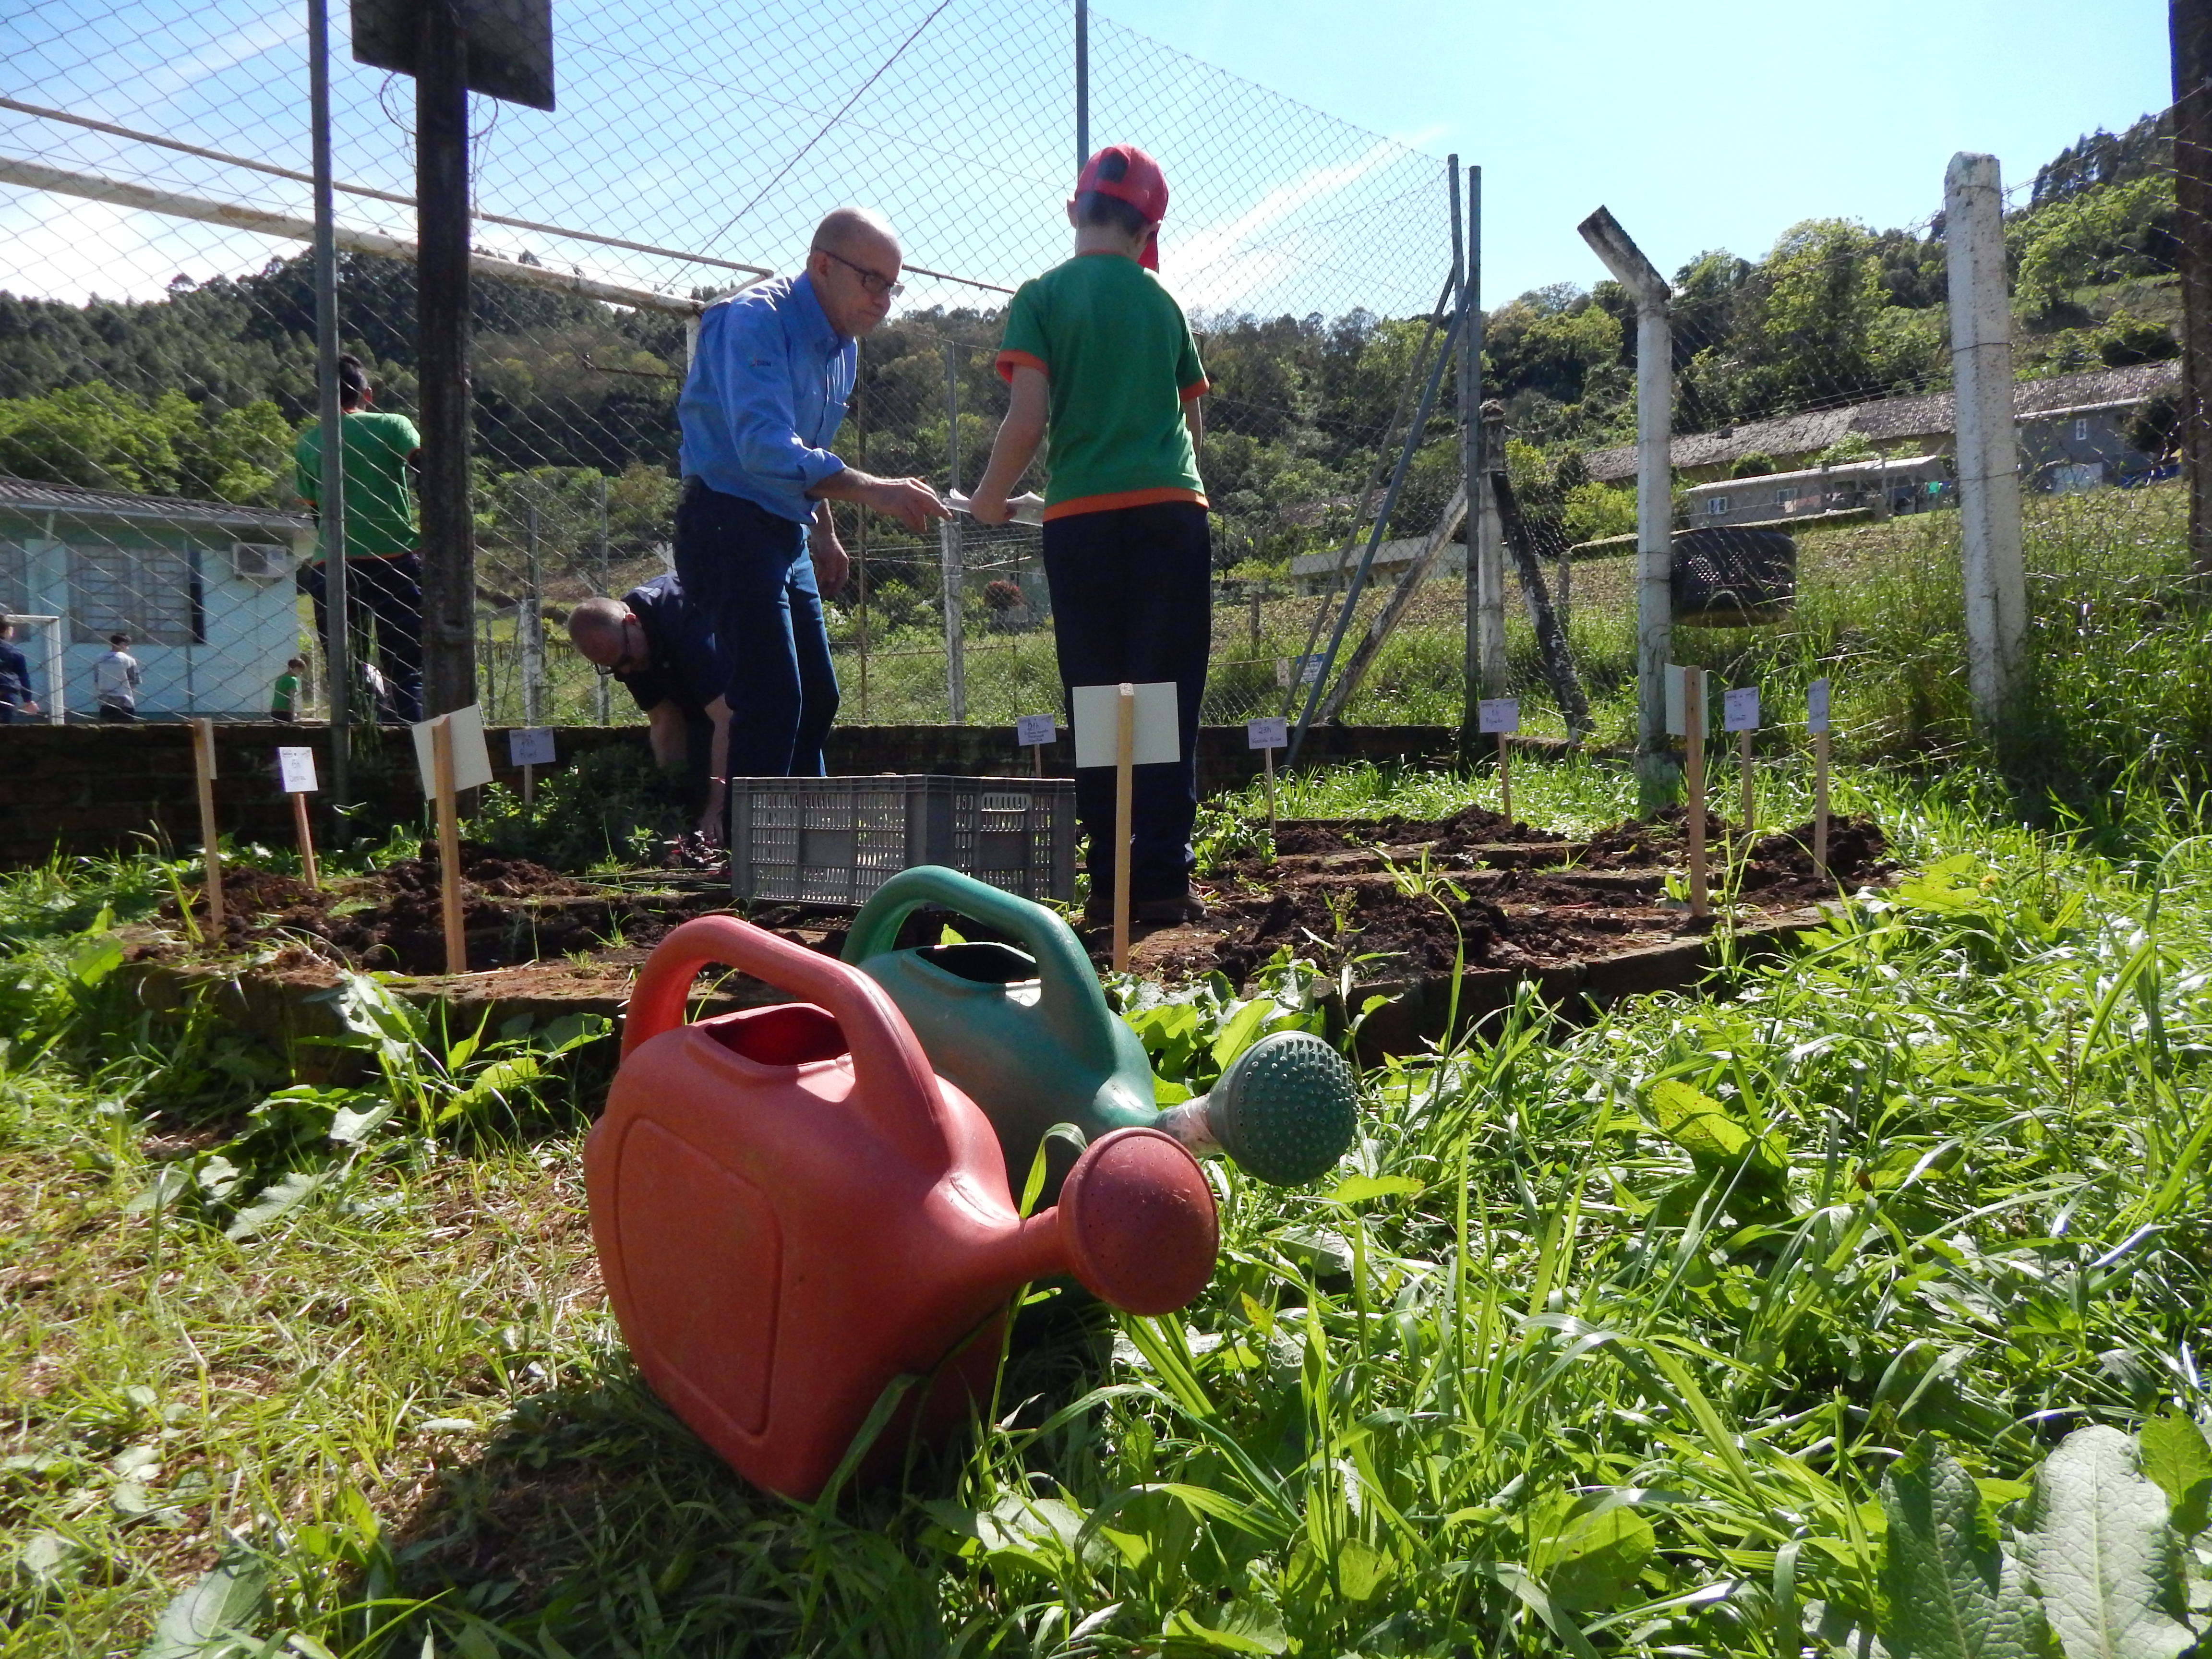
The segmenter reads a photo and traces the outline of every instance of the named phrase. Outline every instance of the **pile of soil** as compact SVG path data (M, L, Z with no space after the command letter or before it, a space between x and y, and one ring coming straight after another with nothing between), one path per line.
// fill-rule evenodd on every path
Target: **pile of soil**
M1427 843L1438 854L1457 853L1481 845L1558 843L1565 838L1555 832L1537 829L1478 805L1471 805L1443 819L1416 819L1396 816L1369 820L1314 820L1285 822L1279 826L1274 842L1278 854L1315 854Z
M1829 823L1828 867L1824 875L1811 857L1814 828L1811 822L1758 837L1746 849L1741 834L1726 818L1707 815L1708 866L1717 887L1725 869L1741 865L1734 876L1739 892L1761 904L1818 902L1894 872L1885 833L1870 817L1832 817ZM1680 870L1686 863L1686 811L1672 805L1650 821L1626 820L1592 836L1575 862L1577 867L1596 870L1623 870L1660 866Z
M438 975L447 968L439 867L433 856L398 861L370 875L337 878L319 890L290 876L245 867L225 870L225 918L219 950L241 951L273 945L303 964L319 957L364 969ZM472 845L464 845L460 887L468 966L473 970L617 947L642 951L691 915L728 908L725 890L630 895ZM188 889L193 921L205 935L209 923L204 891ZM165 920L178 920L173 899L163 905Z

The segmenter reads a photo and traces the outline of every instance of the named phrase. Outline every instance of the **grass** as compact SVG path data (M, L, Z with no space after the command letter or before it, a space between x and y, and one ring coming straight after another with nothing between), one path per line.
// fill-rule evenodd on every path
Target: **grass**
M1977 1478L1990 1516L2070 1429L2212 1412L2194 1357L2207 1295L2212 1091L2212 847L2178 835L2141 787L2125 857L2002 823L1999 784L1931 790L1853 768L1838 804L1875 809L1926 876L1850 914L1801 957L1552 1031L1528 1002L1474 1046L1367 1073L1361 1144L1320 1188L1280 1194L1220 1175L1224 1252L1211 1290L1179 1317L1107 1320L1042 1304L994 1426L894 1487L800 1507L750 1492L642 1389L599 1295L575 1158L593 1078L576 1054L471 1095L491 1060L426 1030L387 1043L383 1093L477 1107L399 1115L351 1151L295 1136L269 1164L337 1170L325 1188L240 1237L230 1210L142 1202L163 1168L204 1169L287 1079L276 1058L208 1017L165 1025L129 1009L95 943L103 919L149 910L167 878L148 861L18 873L0 893L0 1237L3 1655L132 1651L176 1590L222 1561L258 1652L385 1654L1795 1653L1807 1609L1872 1629L1896 1619L1884 1487L1899 1451L1930 1432ZM1441 811L1488 784L1355 771L1291 780L1300 810ZM1518 769L1516 805L1571 829L1620 815L1626 781L1587 763Z

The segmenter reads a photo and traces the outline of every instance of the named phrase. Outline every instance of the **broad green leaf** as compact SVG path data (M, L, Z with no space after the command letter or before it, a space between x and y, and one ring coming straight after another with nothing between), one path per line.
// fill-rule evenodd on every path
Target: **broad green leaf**
M1376 1176L1356 1174L1346 1178L1327 1195L1328 1201L1348 1205L1381 1197L1417 1194L1423 1190L1423 1183L1414 1178L1405 1176Z
M1895 898L1907 906L1938 912L1956 912L1972 908L1984 897L1980 884L1985 868L1973 854L1958 854L1929 866L1917 877L1901 883L1895 890Z
M2212 1450L2197 1423L2185 1415L2172 1412L2148 1423L2138 1435L2142 1473L2164 1492L2172 1507L2171 1523L2183 1536L2192 1536L2212 1523Z
M252 1652L257 1647L247 1628L264 1607L268 1575L258 1561L248 1555L234 1552L167 1603L138 1659L212 1659L237 1651Z
M1549 1564L1543 1574L1548 1595L1556 1606L1576 1611L1602 1611L1618 1605L1628 1595L1656 1544L1655 1531L1646 1518L1623 1505L1572 1518L1538 1552Z
M1389 1576L1393 1567L1389 1559L1358 1540L1348 1539L1339 1548L1336 1562L1338 1588L1345 1598L1354 1602L1366 1601Z
M70 973L86 987L97 986L123 961L123 949L119 939L111 932L97 932L83 939L70 958ZM109 914L103 909L103 927Z
M2107 1425L2076 1430L2047 1458L2038 1474L2031 1565L2046 1615L2069 1659L2173 1659L2192 1645L2193 1636L2177 1617L2183 1607L2178 1542L2167 1525L2166 1496L2138 1471L2135 1444L2127 1435Z
M1893 1659L2032 1659L2045 1650L2041 1620L2016 1564L2002 1550L1974 1481L1931 1436L1923 1436L1885 1474L1880 1498L1887 1521L1880 1575L1890 1615L1881 1634Z
M1659 1131L1700 1162L1732 1166L1749 1158L1754 1171L1778 1176L1787 1170L1786 1149L1777 1136L1757 1137L1719 1102L1680 1080L1669 1079L1651 1084L1647 1099Z
M1802 1627L1814 1644L1833 1659L1893 1659L1887 1648L1866 1626L1872 1621L1852 1614L1850 1610L1838 1604L1815 1600L1806 1602L1802 1608Z
M334 1111L328 1138L341 1145L358 1146L394 1115L398 1103L388 1097L380 1098L364 1091L362 1097L369 1103L364 1110L343 1106Z
M1278 1654L1286 1651L1287 1640L1278 1630L1215 1628L1200 1624L1191 1614L1180 1609L1171 1615L1161 1632L1166 1652L1188 1651L1194 1645L1224 1652L1247 1654Z
M326 1182L331 1172L292 1171L262 1190L248 1206L240 1211L225 1232L233 1240L247 1240L303 1203Z
M1224 1068L1261 1037L1267 1020L1277 1012L1272 1001L1261 997L1245 1004L1221 1029L1212 1042L1210 1054L1217 1068Z

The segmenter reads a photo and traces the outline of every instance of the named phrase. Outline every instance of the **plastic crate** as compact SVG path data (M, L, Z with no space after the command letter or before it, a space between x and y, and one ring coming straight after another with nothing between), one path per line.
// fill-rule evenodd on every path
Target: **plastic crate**
M736 777L730 780L732 877L736 900L858 907L897 872L921 864L941 864L1024 898L1070 901L1073 894L1076 830L1074 785L1069 779L883 775L835 777Z

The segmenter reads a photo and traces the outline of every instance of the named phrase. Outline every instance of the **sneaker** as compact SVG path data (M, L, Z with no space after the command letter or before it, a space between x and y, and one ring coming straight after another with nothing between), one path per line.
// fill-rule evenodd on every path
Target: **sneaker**
M1176 925L1201 920L1207 915L1207 906L1195 893L1187 891L1179 896L1137 902L1133 907L1133 920L1150 924Z

